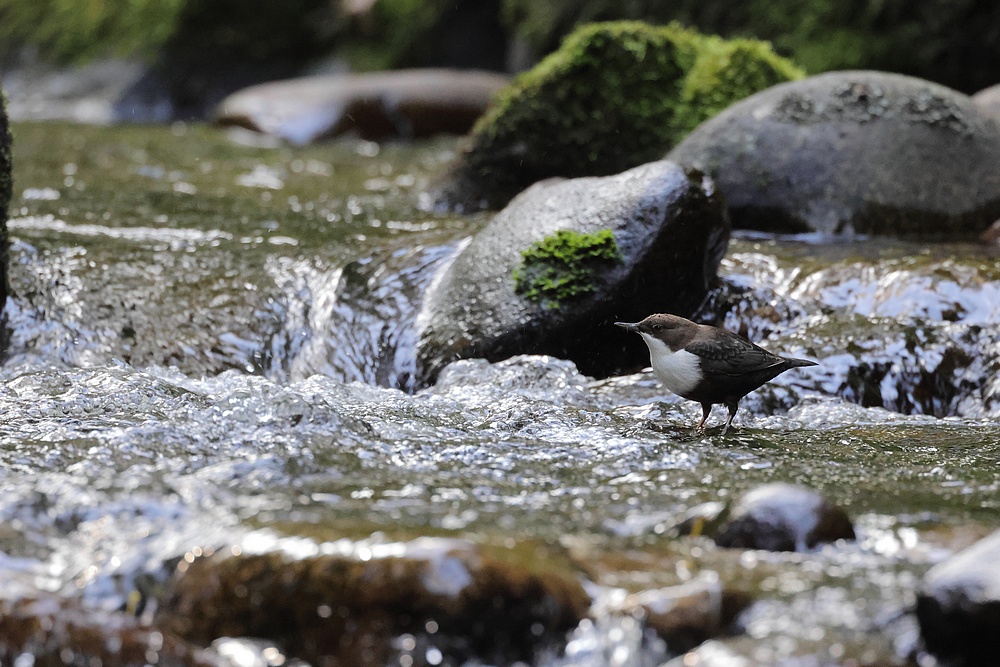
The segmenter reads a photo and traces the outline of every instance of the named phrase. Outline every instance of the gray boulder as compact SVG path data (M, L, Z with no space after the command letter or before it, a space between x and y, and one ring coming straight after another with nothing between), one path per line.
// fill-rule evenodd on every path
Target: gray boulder
M916 611L925 645L928 650L942 658L972 667L1000 665L1000 531L997 531L928 571L918 597Z
M712 176L728 205L734 227L780 232L960 235L977 235L1000 215L1000 123L980 109L970 98L945 87L911 77L877 72L849 71L824 74L772 87L737 103L703 124L668 154L668 159L703 170Z
M723 206L710 179L670 162L660 161L640 166L614 176L543 180L520 194L461 249L433 282L417 320L418 339L417 350L418 384L431 383L445 365L457 359L479 357L495 361L519 354L546 354L574 361L583 373L600 377L648 366L648 352L639 337L624 336L612 323L616 320L634 321L656 311L689 314L700 304L716 277L716 271L727 246L729 229Z
M995 118L1000 119L1000 84L983 89L977 92L971 96L972 101L977 104L981 110Z

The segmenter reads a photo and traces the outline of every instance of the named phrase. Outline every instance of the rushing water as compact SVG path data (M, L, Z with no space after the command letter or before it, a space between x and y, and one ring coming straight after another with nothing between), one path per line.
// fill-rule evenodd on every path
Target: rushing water
M104 609L122 608L131 592L165 576L165 564L198 546L349 539L379 543L428 535L462 537L485 543L559 546L603 576L594 596L680 583L711 572L758 599L739 619L743 632L706 647L763 664L815 665L904 660L917 635L909 609L926 567L994 528L1000 509L1000 267L996 255L975 246L743 236L734 240L722 269L726 282L704 308L773 349L820 360L820 366L788 373L744 401L735 435L693 433L701 408L664 393L649 373L594 381L560 359L521 357L495 364L470 359L448 367L435 386L412 392L412 319L432 270L487 219L426 213L419 194L451 155L452 142L387 147L360 141L293 149L203 127L116 128L15 124L15 196L11 212L10 352L0 371L0 567L4 598L50 590ZM691 508L779 479L810 486L846 508L855 521L859 540L799 554L729 551L670 532ZM671 654L635 621L599 613L600 604L565 647L540 660L552 665L654 665Z

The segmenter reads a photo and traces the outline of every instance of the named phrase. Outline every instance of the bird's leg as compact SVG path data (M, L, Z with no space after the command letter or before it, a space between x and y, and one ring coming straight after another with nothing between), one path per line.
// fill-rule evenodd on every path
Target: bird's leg
M726 406L728 410L729 414L728 420L723 429L722 435L725 435L729 429L737 412L738 408L738 401L734 401L732 402L726 402Z
M699 423L696 430L700 433L705 433L705 425L706 421L709 416L711 411L712 405L711 403L702 403L703 416Z

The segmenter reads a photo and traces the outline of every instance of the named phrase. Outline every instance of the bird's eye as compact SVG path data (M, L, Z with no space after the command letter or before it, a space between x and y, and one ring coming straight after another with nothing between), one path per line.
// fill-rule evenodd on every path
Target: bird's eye
M663 328L664 327L660 324L656 324L652 326L655 331L661 331Z

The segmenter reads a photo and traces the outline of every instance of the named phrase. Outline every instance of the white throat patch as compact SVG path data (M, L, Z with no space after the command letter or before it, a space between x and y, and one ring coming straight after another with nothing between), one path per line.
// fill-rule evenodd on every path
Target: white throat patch
M669 391L682 396L695 387L703 379L699 364L699 358L695 355L684 350L674 351L659 339L644 333L640 333L650 351L651 365L655 374L659 380Z

